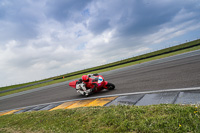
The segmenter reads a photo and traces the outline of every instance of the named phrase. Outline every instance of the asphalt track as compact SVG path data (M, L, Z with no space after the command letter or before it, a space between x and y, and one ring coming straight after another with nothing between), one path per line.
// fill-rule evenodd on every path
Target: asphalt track
M116 89L112 91L104 91L91 96L98 96L118 94L136 92L140 92L162 90L181 88L198 87L200 86L200 50L188 53L170 57L163 59L153 61L132 66L111 71L102 73L105 79L110 82L115 84ZM0 111L22 107L27 106L46 103L53 102L75 99L85 98L82 96L78 95L74 89L68 86L68 82L64 82L62 83L56 84L16 94L8 96L0 97Z

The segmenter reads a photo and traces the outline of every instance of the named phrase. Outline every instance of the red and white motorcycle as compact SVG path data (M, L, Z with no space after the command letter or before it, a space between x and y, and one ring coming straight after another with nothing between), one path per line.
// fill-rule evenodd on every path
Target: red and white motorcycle
M115 85L104 80L104 77L102 75L94 74L89 74L88 76L89 78L87 82L84 81L80 82L80 80L76 80L69 83L69 87L70 86L76 89L76 90L79 94L87 96L91 94L91 92L94 93L99 92L104 89L111 90L115 89ZM95 90L92 92L91 88L94 88L95 86Z

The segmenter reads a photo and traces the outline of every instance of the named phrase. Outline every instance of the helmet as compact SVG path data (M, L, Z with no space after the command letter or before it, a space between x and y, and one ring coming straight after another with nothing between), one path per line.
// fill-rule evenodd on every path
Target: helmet
M83 75L82 78L83 82L84 81L88 80L88 76L87 75Z

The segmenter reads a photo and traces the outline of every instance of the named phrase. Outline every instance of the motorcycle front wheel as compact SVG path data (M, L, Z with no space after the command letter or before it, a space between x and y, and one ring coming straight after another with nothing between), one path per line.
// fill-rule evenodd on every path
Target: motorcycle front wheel
M115 85L111 83L109 83L106 85L108 90L112 90L115 89Z

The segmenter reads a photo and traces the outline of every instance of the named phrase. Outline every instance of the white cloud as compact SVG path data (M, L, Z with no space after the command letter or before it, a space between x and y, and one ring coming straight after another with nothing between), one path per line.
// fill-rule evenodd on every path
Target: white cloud
M169 0L161 1L151 1L147 0L141 1L127 1L123 2L114 0L108 1L88 1L81 4L77 4L73 1L57 1L49 2L45 1L37 2L30 0L23 2L19 1L14 3L10 2L6 4L5 1L0 2L0 71L1 75L0 80L0 86L23 82L31 81L58 75L107 63L142 54L161 47L160 45L164 46L166 42L186 35L193 31L200 32L199 13L200 8L196 2L178 2ZM193 39L184 37L182 40Z

